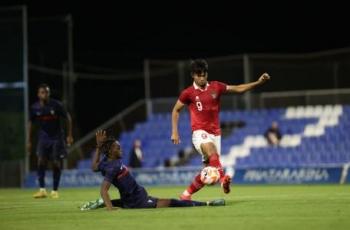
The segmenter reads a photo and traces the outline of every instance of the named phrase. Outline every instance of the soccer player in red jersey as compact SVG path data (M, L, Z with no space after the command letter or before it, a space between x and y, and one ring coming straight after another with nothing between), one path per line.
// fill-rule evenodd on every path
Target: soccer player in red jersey
M212 81L208 82L208 65L206 61L202 59L198 59L191 62L191 74L194 81L193 85L183 90L180 95L172 111L172 132L171 139L174 144L180 144L180 139L178 129L178 122L180 112L186 104L190 112L192 132L192 141L195 148L202 156L204 165L208 165L218 168L220 175L220 180L224 193L230 193L231 176L225 175L220 160L221 134L219 118L220 104L220 98L223 93L243 93L265 83L271 77L266 73L262 74L257 81L245 84L235 85L228 85L224 83L216 81ZM194 179L190 186L183 192L180 198L184 200L191 200L191 195L201 189L204 185L200 178L200 172Z

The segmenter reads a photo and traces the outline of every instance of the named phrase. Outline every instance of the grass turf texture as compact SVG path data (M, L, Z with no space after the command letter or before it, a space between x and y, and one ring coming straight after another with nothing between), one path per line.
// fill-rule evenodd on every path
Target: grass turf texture
M203 201L218 198L225 198L227 206L218 207L175 208L127 210L126 209L108 212L103 209L83 212L77 208L82 203L99 197L99 188L60 189L60 199L55 200L50 198L42 199L33 199L32 195L36 190L22 189L0 189L0 230L18 229L33 230L43 229L47 230L54 229L91 229L95 230L102 229L122 229L127 230L134 229L143 230L168 229L216 229L306 229L350 229L350 186L329 185L315 186L279 186L233 186L230 195L224 195L219 187L207 187L195 195L194 199ZM149 195L165 198L176 197L185 187L154 187L148 189ZM111 198L117 198L118 194L115 189L110 189Z

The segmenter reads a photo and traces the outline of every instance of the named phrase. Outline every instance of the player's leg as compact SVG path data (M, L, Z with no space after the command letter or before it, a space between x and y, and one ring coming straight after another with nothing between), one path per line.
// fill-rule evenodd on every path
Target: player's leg
M230 186L232 179L233 178L229 175L227 174L223 176L225 177L220 178L221 186L224 191L224 193L229 193L231 190ZM215 145L220 157L221 149L221 136L215 136L214 139ZM220 163L220 160L219 161Z
M187 207L202 206L206 206L207 204L206 202L202 202L189 200L185 200L169 199L158 199L156 208L171 207Z
M193 180L189 186L183 192L180 196L180 199L183 200L191 200L192 193L193 194L197 192L206 185L201 181L200 177L200 173L198 173Z
M208 165L217 168L220 174L220 179L221 185L225 193L229 193L230 191L230 186L231 178L229 175L225 175L224 172L223 168L220 161L220 153L221 145L220 140L221 142L220 136L218 136L210 135L211 142L203 143L200 146L205 159L207 159Z
M64 162L60 159L56 159L52 161L53 180L53 189L50 194L52 198L59 198L58 191L58 189L60 181L61 174L63 163Z
M42 156L44 157L39 157L38 160L38 177L39 187L43 189L45 189L45 175L46 171L47 163L48 162L46 157Z
M223 169L221 165L220 159L220 155L219 155L216 147L214 143L215 142L209 142L205 143L202 143L201 145L201 149L204 156L204 158L209 166L213 166L213 167L217 168L220 174L220 178L222 178L224 175Z
M38 166L37 173L39 185L39 191L32 196L35 198L46 198L47 196L47 192L45 186L45 173L47 165L47 159L44 157L39 157L38 160Z
M182 200L191 200L191 196L205 186L205 184L201 181L200 176L200 171L195 177L189 186L183 192L180 196L181 201ZM197 130L193 132L192 137L192 142L194 146L198 153L202 155L203 162L206 166L205 158L204 160L204 155L201 148L201 144L210 141L207 137L208 137L208 135L204 135L204 133L207 134L205 131L201 130Z
M52 142L52 149L51 156L53 169L53 189L51 193L51 197L53 198L57 198L59 197L58 192L59 185L63 166L63 159L66 157L67 153L63 139L59 139Z
M45 186L45 173L47 165L47 147L45 142L39 141L37 148L37 159L38 157L37 164L37 172L39 187L39 191L34 194L33 195L34 198L46 198L47 196L47 194Z
M225 205L225 201L222 199L215 200L211 201L204 202L188 200L167 199L166 199L158 199L157 202L157 208L172 207L187 207L206 206L221 206Z
M227 174L220 178L221 185L224 191L224 193L229 193L230 191L230 186L232 179L230 175ZM221 149L221 136L214 136L213 138L215 145L217 149L217 153L219 153L219 157L220 157ZM221 163L220 166L222 169ZM223 169L222 172L224 172ZM220 164L220 159L219 162Z
M216 138L215 136L210 134L203 130L195 130L192 135L192 142L194 146L198 153L202 155L203 162L205 166L209 165L218 168L220 175L221 181L224 176L223 170L221 166L219 155L215 144L220 143L220 138ZM204 187L204 183L200 180L200 173L198 173L192 182L182 194L181 193L180 200L191 200L191 196L202 188ZM220 148L220 145L217 147Z

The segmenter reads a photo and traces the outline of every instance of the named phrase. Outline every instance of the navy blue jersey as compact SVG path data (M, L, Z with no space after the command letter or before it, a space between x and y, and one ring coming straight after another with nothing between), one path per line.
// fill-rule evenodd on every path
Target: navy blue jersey
M67 113L64 109L62 105L59 101L53 99L49 99L48 103L42 106L41 106L39 101L35 103L31 106L30 113L30 120L34 123L39 124L39 139L55 139L63 137L63 132L62 128L60 124L60 117L67 118Z
M104 179L112 184L119 190L121 202L125 208L133 208L142 206L147 199L148 199L148 195L144 187L140 186L130 174L126 166L125 167L120 159L114 160L109 161L105 156L99 164L99 169L104 177Z

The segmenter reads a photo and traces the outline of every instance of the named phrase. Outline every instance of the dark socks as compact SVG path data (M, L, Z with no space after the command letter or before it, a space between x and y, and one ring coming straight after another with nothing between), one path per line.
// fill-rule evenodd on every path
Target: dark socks
M45 172L46 168L45 164L39 164L38 167L38 172L37 170L38 176L38 180L40 188L45 188Z
M205 206L208 204L205 202L194 201L188 200L183 200L171 199L170 202L169 207L186 207L201 206Z
M60 180L61 172L61 168L59 167L54 167L53 170L53 190L56 191L58 190L58 188Z

